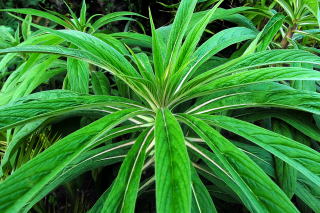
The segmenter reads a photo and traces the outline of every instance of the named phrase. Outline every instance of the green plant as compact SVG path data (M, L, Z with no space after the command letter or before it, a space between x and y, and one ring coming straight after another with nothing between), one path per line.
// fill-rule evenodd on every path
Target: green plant
M125 55L107 43L87 33L71 30L55 30L38 26L37 27L69 42L78 49L60 46L27 45L0 50L0 53L25 52L54 54L79 59L103 68L124 82L135 95L130 97L88 95L62 90L34 93L0 108L0 131L12 129L23 135L29 134L39 127L62 117L78 115L98 115L99 119L63 138L26 163L0 184L0 212L26 212L38 201L56 187L86 171L123 160L116 179L89 212L134 212L137 196L148 188L155 188L157 212L217 212L208 190L211 186L217 191L211 195L217 198L222 191L235 202L241 202L250 212L298 212L297 208L290 200L294 194L315 211L319 211L320 159L320 154L309 146L307 136L319 142L320 137L318 130L312 123L303 122L299 117L310 116L311 113L320 114L319 93L291 88L286 85L286 80L320 80L320 74L312 68L286 65L296 63L320 65L320 57L305 51L291 49L255 51L269 44L268 25L260 33L244 27L226 29L214 35L201 44L200 39L221 1L198 20L194 22L193 11L198 1L182 0L173 23L170 28L156 30L150 14L152 33L152 56L142 52L136 53L129 48L130 56ZM231 45L252 39L252 42L242 55L208 67L206 63L218 52ZM272 117L281 120L273 132L251 123L266 118ZM300 136L292 139L289 134L284 133L282 120L295 128ZM273 166L273 156L283 162L281 180L275 178L280 175ZM10 146L19 146L19 139L10 142ZM128 140L119 141L119 136L130 135ZM153 172L148 177L142 174L147 170ZM5 153L8 160L13 153ZM169 32L169 37L164 37L164 32ZM203 178L211 184L204 184ZM97 90L102 89L102 83ZM280 182L275 183L272 178Z
M44 83L49 83L52 78L60 75L67 70L67 72L63 80L63 88L82 93L89 93L90 75L95 78L94 67L89 67L88 63L71 58L68 59L66 63L57 56L52 56L35 54L27 55L22 55L23 60L19 64L16 70L10 72L6 72L10 64L16 62L16 59L19 54L9 54L0 61L0 70L7 75L10 75L2 87L1 91L0 100L1 105L8 103L12 100L29 94ZM43 35L41 31L31 32L31 16L36 16L48 19L56 24L69 29L87 32L105 41L124 54L128 54L128 52L122 43L110 35L98 31L107 24L117 21L132 21L135 19L125 16L141 16L132 12L117 12L102 16L98 14L87 18L87 10L85 2L83 0L79 18L75 14L67 5L72 18L52 11L42 11L34 9L4 9L0 11L15 12L27 15L22 24L22 33L24 41L20 43L19 30L16 34L16 40L19 40L11 46L21 46L30 44L59 45L69 46L71 44L58 37L51 35ZM130 38L131 33L127 33L123 37ZM33 79L37 72L37 80ZM142 34L138 37L145 39ZM117 37L123 34L118 32Z
M319 37L318 35L319 31L318 28L320 23L319 4L318 0L299 0L295 1L287 0L274 0L269 3L266 1L257 1L248 3L249 5L253 5L254 10L248 12L248 17L254 20L257 24L263 27L266 17L270 18L279 12L283 13L284 15L280 29L282 39L277 46L281 48L287 48L290 42L294 44L296 39L292 40L294 34L296 34L298 39L305 37L314 40L319 41Z

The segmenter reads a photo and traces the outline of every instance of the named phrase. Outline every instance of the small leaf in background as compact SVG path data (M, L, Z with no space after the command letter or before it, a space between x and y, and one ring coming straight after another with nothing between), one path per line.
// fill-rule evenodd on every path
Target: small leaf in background
M103 72L97 72L93 71L92 73L91 71L91 78L92 88L94 92L95 95L109 95L111 90L110 89L110 83L108 79Z
M67 76L67 82L68 82L65 88L73 91L85 94L89 94L89 64L86 62L71 58L68 58L67 63L67 67L68 71Z

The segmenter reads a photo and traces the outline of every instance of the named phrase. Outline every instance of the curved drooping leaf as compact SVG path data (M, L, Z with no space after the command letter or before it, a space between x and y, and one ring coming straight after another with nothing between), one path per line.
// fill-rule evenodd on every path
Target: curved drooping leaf
M33 25L38 28L49 32L70 42L74 45L83 50L77 53L78 50L68 48L56 47L57 46L47 48L50 49L49 53L71 56L80 59L84 58L87 61L103 68L120 78L124 81L137 93L142 96L145 95L139 90L144 90L147 94L146 87L137 86L136 83L138 82L145 81L125 57L124 55L123 55L110 45L95 37L89 34L77 31L69 30L53 30L49 28L38 26L40 25ZM41 51L48 52L42 47L37 47L37 50L34 50L32 46L27 52L37 51L35 52L42 52ZM2 53L8 52L15 52L20 50L15 49L3 50Z
M26 103L22 103L12 104L5 106L0 107L0 129L6 129L29 122L34 121L39 119L48 118L63 114L69 112L79 110L87 109L97 107L101 107L111 105L118 107L122 105L123 106L132 108L136 107L140 108L140 106L134 102L125 98L123 98L112 96L76 96L74 97L70 97L37 101L29 101Z
M278 64L288 64L296 62L302 63L320 65L320 57L317 56L309 52L301 50L295 49L278 49L276 50L269 50L258 52L240 57L239 57L219 66L197 76L191 82L208 82L219 74L225 74L253 68L263 66Z
M129 118L142 113L142 111L138 111L135 109L127 109L108 115L71 134L60 140L43 152L20 168L13 174L0 184L0 201L3 205L0 206L0 212L17 212L23 209L30 201L34 197L51 181L55 179L67 166L97 141L99 138L113 127ZM45 164L42 162L48 162Z
M273 132L249 123L244 121L239 120L234 118L224 116L212 115L196 115L201 119L212 125L217 126L232 132L241 136L249 140L273 154L277 157L284 161L303 174L311 181L320 187L320 170L319 166L320 160L320 154L314 150L300 143L288 138Z
M83 95L76 92L68 90L60 89L52 89L54 90L50 90L33 93L23 97L16 99L15 101L5 105L8 106L12 106L18 104L26 103L34 101L38 101L56 99L61 98L74 97L81 96Z
M281 189L285 192L290 199L292 198L296 190L297 182L297 177L298 175L297 170L290 165L280 159L276 157L275 158L275 170L276 180ZM289 126L285 123L281 121L273 119L272 121L272 125L273 131L284 136L289 138L293 138L292 132Z
M146 129L137 139L134 143L133 147L129 151L119 170L117 177L114 181L112 188L111 188L108 196L104 202L101 212L134 212L136 200L140 183L140 180L145 159L147 154L146 150L153 138L152 129Z
M192 187L191 185L193 199L192 200L192 205L191 212L196 213L217 213L217 211L212 201L212 199L206 187L202 182L195 169L191 168L192 169L191 174L192 172Z
M104 74L105 73L99 72L91 72L91 76L92 88L96 96L97 95L110 95L111 90L110 87L110 83L108 79Z
M98 58L94 55L90 54L88 51L70 48L66 48L61 46L57 46L39 45L25 45L21 46L3 49L0 50L0 53L9 53L22 52L41 53L45 53L54 54L71 57L78 59L87 61L88 62L101 67L105 66L102 60Z
M186 148L183 133L179 124L171 112L167 108L157 111L155 123L155 165L156 187L156 204L157 212L162 213L190 212L191 208L191 181L190 162Z
M249 25L246 21L240 20L239 21L239 16L237 17L231 17L234 15L238 15L238 13L246 11L252 9L251 7L237 7L235 8L227 9L221 8L217 8L215 12L211 17L210 22L212 22L219 19L223 20L227 20L231 22L233 22L242 26L250 29L255 30L255 27L250 24ZM187 30L188 31L198 23L200 19L202 19L204 15L208 12L208 10L206 11L202 11L193 13ZM172 27L172 25L162 27L156 30L160 33L164 35L167 35L170 31Z
M1 165L0 176L1 174L1 170L5 170L10 162L11 161L12 161L11 157L14 157L14 155L18 148L24 143L24 139L31 134L34 130L38 130L43 126L46 124L45 119L40 119L40 120L26 124L21 129L17 129L14 131L18 131L13 135L13 137L6 149L6 151L1 161ZM92 148L98 146L102 143L106 141L108 141L119 136L140 131L144 128L140 125L135 125L128 125L115 128L111 130L97 141L95 143Z
M194 96L202 94L207 94L211 93L216 90L229 88L236 87L240 87L246 85L257 83L273 81L294 80L320 80L320 73L312 69L303 68L299 67L270 67L266 68L254 69L252 70L239 72L234 73L214 79L207 84L199 86L194 85L186 85L185 91L186 90L188 91L185 93L191 96ZM189 89L190 86L194 86L192 87Z
M320 96L318 93L301 90L289 89L278 89L280 90L268 91L241 91L233 93L220 96L212 96L207 97L200 102L199 102L189 111L196 114L211 113L222 111L229 109L247 108L254 107L272 107L294 109L313 113L320 114L320 107L318 103L320 100Z
M65 64L59 60L56 59L59 57L53 55L49 56L39 57L38 58L39 54L34 54L24 63L17 68L6 80L1 89L0 101L0 105L3 105L13 101L18 98L22 97L29 94L37 88L38 86L64 71L65 69Z
M132 16L143 17L143 16L137 13L126 11L122 11L120 12L115 12L105 15L101 17L92 24L93 29L97 30L98 29L102 27L102 26L115 21L127 20L128 17L125 16Z
M240 203L242 202L250 209L250 198L247 197L245 192L241 190L240 185L236 183L226 170L222 163L216 155L203 147L196 144L186 143L194 155L198 157L204 161L208 168L204 168L204 164L200 166L194 163L194 167L197 168L198 173L209 180L216 187L226 195L232 197L232 199L227 201L231 202ZM215 197L220 198L218 194L212 193L210 194Z
M78 60L73 58L68 58L67 61L67 84L66 89L77 92L85 94L89 94L89 75L90 71L89 69L89 65L87 62Z
M100 39L104 42L108 44L118 51L119 52L124 55L129 54L127 47L119 40L115 38L109 34L103 33L95 33L94 36Z
M73 161L52 181L45 186L28 204L24 211L26 212L30 209L46 195L58 186L64 183L66 183L87 171L92 170L97 168L114 164L122 161L126 155L127 151L127 147L130 147L134 142L118 142L120 143L109 144L83 153Z
M298 212L298 211L283 192L278 187L263 171L259 166L255 164L252 160L218 132L211 127L204 121L187 114L183 114L178 117L197 133L207 144L221 162L229 175L237 184L249 201L249 210L255 212L275 212L279 211L292 212Z
M111 36L116 38L120 38L122 42L123 42L128 45L133 46L139 46L147 48L152 48L152 39L150 36L143 34L128 32L116 32L118 33L114 33L108 34Z
M133 77L139 77L139 75L135 69L123 55L111 46L98 38L86 33L78 31L72 30L52 30L52 29L32 24L36 27L40 29L51 33L68 41L79 48L86 51L90 53L101 60L106 64L109 64L109 68L114 72L119 73Z
M0 11L7 12L12 12L24 14L29 15L37 16L45 18L57 23L69 29L73 29L74 27L70 22L66 22L66 21L48 12L43 11L30 8L23 8L19 9L4 9L0 10Z
M236 115L236 118L250 122L254 122L258 120L261 120L266 118L270 118L270 117L279 119L287 123L302 133L315 140L319 142L320 142L320 135L319 130L316 125L312 122L312 117L310 114L302 112L295 111L281 110L269 110L262 109L258 110L250 110L250 112L244 112L246 113Z
M301 50L295 49L278 49L276 50L268 50L254 53L243 58L237 63L235 65L228 67L227 71L228 70L241 70L255 67L268 65L273 64L287 64L295 62L320 65L320 57L317 56L309 52Z

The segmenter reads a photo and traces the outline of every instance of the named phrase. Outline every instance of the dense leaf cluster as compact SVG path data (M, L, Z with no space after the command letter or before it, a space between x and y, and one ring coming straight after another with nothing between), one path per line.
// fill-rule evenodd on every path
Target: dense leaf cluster
M320 17L318 0L307 0L243 1L244 6L227 9L220 7L224 0L212 1L182 0L179 4L163 5L176 12L172 22L162 27L156 28L157 17L149 10L150 36L140 20L146 17L134 12L118 12L88 16L85 0L78 15L68 6L69 15L33 9L2 9L22 22L15 32L4 26L0 26L0 31L4 36L0 38L0 72L1 76L0 111L0 212L55 212L51 199L59 199L58 190L63 185L74 199L59 210L70 212L157 212L161 213L214 212L236 212L230 206L237 207L239 212L320 212L320 116L320 96L318 89L320 59L317 47ZM85 201L87 197L73 194L77 189L87 174L103 192L97 200ZM119 22L127 23L124 32L109 32L104 26ZM33 17L43 17L56 27L48 27L34 22ZM235 25L218 31L214 24L225 22ZM24 19L13 14L26 14Z

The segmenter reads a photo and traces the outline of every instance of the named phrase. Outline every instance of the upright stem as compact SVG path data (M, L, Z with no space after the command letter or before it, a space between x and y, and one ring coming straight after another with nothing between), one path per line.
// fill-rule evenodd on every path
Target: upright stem
M288 38L292 38L294 30L298 29L297 28L297 25L295 24L292 26L288 27L288 30L284 38L282 39L281 44L282 49L286 49L288 47L289 43Z

